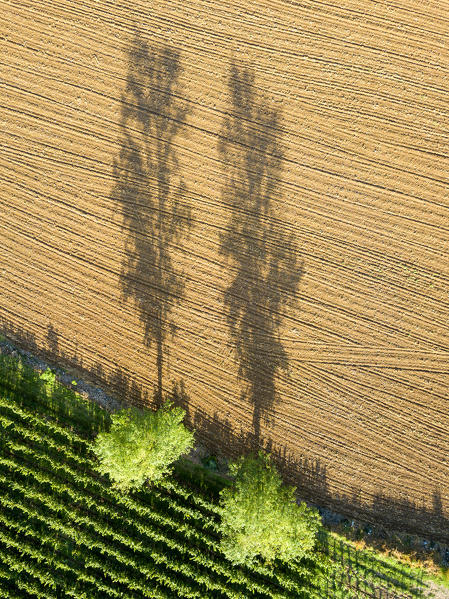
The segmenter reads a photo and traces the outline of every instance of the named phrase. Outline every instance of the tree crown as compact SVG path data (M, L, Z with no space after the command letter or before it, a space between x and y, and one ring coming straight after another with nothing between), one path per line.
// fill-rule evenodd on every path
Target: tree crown
M305 503L297 504L295 498L295 487L283 485L281 478L270 458L259 451L258 455L243 457L230 465L231 472L235 477L234 486L221 491L221 514L222 550L233 563L252 564L258 555L267 561L271 561L276 558L287 561L307 556L314 547L316 533L320 525L320 518L317 511L307 507Z
M194 433L187 430L182 421L186 412L179 407L175 407L171 401L166 401L160 409L155 411L133 407L119 411L112 415L112 424L109 432L99 433L94 443L93 450L99 460L98 469L102 474L108 474L112 481L114 486L124 490L142 485L146 480L155 483L168 473L173 462L183 454L190 450L194 442Z

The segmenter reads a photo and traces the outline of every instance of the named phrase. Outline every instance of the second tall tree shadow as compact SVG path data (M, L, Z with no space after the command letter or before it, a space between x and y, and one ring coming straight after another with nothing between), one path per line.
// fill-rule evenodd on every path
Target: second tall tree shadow
M166 337L176 328L170 319L173 308L182 298L185 278L173 262L173 251L192 226L191 209L186 203L186 188L180 171L175 140L185 125L187 102L182 97L180 81L181 67L179 53L167 46L150 47L137 33L129 50L126 88L121 99L121 149L118 159L114 161L114 199L120 206L127 235L125 259L122 268L121 277L123 296L134 300L144 329L144 340L147 346L155 345L157 378L156 397L157 403L161 403L163 386L163 369Z
M220 252L228 260L232 273L232 280L224 295L224 302L230 335L236 351L240 376L246 383L245 395L253 405L253 430L255 443L259 444L262 419L268 420L276 397L276 375L279 369L288 369L288 357L280 337L280 328L287 309L294 301L302 270L298 261L297 248L294 237L274 213L274 203L280 200L282 170L284 157L280 139L281 117L279 109L270 106L269 101L256 89L254 71L231 64L228 86L230 103L229 116L225 118L218 148L225 175L225 182L222 193L222 201L229 211L229 219L220 241Z

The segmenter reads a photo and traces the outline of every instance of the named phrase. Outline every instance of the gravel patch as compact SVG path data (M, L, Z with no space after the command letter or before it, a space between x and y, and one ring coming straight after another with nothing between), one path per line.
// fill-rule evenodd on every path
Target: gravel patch
M429 587L425 593L425 597L435 599L449 599L449 589L438 584L432 581L427 583Z

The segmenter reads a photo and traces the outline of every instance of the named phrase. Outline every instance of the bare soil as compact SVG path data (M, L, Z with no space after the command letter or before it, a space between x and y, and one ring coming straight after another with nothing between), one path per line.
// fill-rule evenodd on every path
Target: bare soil
M230 455L259 444L272 450L305 496L337 511L388 523L449 543L449 327L449 218L448 71L449 3L444 0L243 1L167 0L80 1L0 0L0 175L0 328L33 347L83 371L136 402L154 402L154 389L184 382L183 402L204 443Z

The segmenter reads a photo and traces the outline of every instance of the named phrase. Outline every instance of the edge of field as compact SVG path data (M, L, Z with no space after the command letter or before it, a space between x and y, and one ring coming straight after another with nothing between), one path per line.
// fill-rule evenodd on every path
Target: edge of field
M323 525L332 538L350 545L356 550L369 552L386 562L396 566L404 565L409 568L423 571L423 579L429 588L426 596L436 599L449 599L449 568L438 563L438 557L431 551L412 552L408 554L397 549L385 546L382 550L376 547L376 539L368 537L359 540L355 540L344 534L344 526L328 526L323 517ZM57 382L68 388L77 396L84 401L93 401L108 411L112 412L126 405L126 402L121 402L107 394L99 387L92 385L78 369L56 366L16 345L15 341L0 334L0 354L8 354L18 359L22 359L36 371L43 372L48 368L55 372ZM194 478L196 482L200 481L217 492L229 483L230 479L228 475L227 460L220 456L211 456L207 448L197 441L195 447L188 456L181 458L175 468L185 476ZM213 458L215 472L203 464ZM340 521L348 521L343 516ZM392 531L392 536L397 536L396 532ZM339 515L333 514L334 519Z

